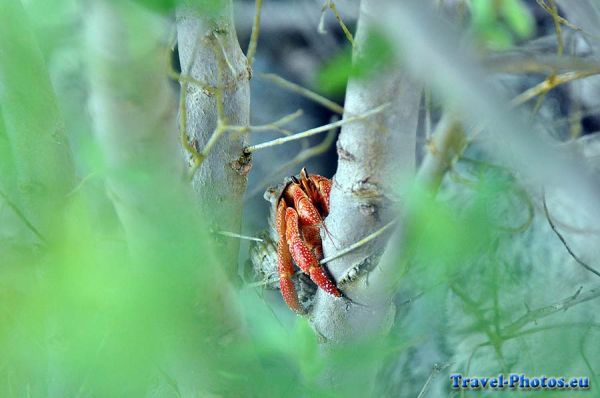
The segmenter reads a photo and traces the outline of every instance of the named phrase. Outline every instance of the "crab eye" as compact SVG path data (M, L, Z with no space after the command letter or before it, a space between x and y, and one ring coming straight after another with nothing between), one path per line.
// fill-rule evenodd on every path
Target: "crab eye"
M300 183L298 179L294 176L291 177L291 178L294 183L298 184Z

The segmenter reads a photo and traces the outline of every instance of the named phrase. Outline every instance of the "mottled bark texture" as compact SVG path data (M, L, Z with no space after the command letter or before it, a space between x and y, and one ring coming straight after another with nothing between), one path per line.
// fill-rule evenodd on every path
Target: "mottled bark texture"
M366 78L352 78L348 85L345 106L345 117L362 113L384 104L389 104L385 111L364 120L344 125L337 144L339 160L331 194L331 212L327 218L322 233L325 258L369 235L391 221L403 199L397 195L397 187L414 174L415 160L416 132L421 94L421 87L411 79L401 66L384 64L385 55L380 53L381 59L369 59L374 72ZM391 296L381 297L377 293L365 295L365 288L368 284L366 272L372 269L377 263L384 246L386 235L328 264L329 271L338 282L352 269L361 276L341 287L348 298L357 304L350 304L348 300L334 298L319 290L316 297L313 312L313 323L318 332L327 340L339 342L385 332L393 321L393 306ZM371 35L377 26L379 0L362 0L357 31L354 63L364 62L363 57L374 57L367 47L372 43Z
M229 125L245 126L249 124L249 110L250 98L249 85L250 71L247 67L246 59L239 46L233 21L231 1L224 1L219 9L205 10L185 6L178 10L177 22L178 45L183 77L190 76L198 82L181 86L186 89L185 111L190 142L199 153L206 147L219 122L217 99L222 96L222 113L220 122ZM206 218L214 230L225 230L231 232L240 232L242 201L247 181L247 174L250 169L250 157L243 154L243 149L247 144L246 135L226 132L218 140L193 176L193 187ZM236 275L239 244L237 239L223 238L217 244L223 260L222 266L233 279Z

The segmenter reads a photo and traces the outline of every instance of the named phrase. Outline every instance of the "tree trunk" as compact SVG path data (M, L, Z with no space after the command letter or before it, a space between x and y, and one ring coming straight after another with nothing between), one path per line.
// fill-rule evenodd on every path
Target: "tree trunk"
M374 78L354 78L350 80L347 90L344 116L360 114L384 104L389 105L382 113L364 120L344 125L337 143L339 162L331 193L331 212L325 221L325 227L322 233L325 258L356 242L390 222L397 210L400 199L394 192L396 187L414 175L415 163L416 133L421 93L421 87L408 76L405 70L397 65L374 65ZM351 269L355 269L364 276L342 286L345 294L353 301L360 304L348 306L346 301L333 298L322 291L318 291L313 312L313 323L318 332L328 340L338 342L385 332L392 322L393 307L390 296L381 297L377 294L365 295L363 290L367 283L365 272L373 268L385 242L385 238L380 238L328 264L329 271L338 282ZM377 0L362 0L353 62L361 62L361 58L367 56L371 32L377 21Z
M201 153L220 125L248 126L249 122L250 93L249 88L250 71L247 67L246 59L239 46L233 21L231 1L225 1L218 11L183 7L178 11L177 26L179 52L183 78L192 77L196 83L181 85L185 95L185 113L187 129L192 146ZM247 145L246 134L224 132L217 140L193 176L193 188L203 209L203 213L212 229L238 233L240 229L243 196L246 190L247 176L251 166L251 159L241 151ZM232 280L237 280L237 264L240 241L224 237L216 244L223 261L222 266ZM196 166L189 164L192 170Z

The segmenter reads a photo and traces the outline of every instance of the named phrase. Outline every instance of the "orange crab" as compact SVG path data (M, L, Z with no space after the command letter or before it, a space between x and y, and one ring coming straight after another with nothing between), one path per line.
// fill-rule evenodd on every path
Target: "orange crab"
M299 302L292 278L295 272L293 262L318 286L326 292L337 297L343 296L323 267L318 263L323 257L320 229L324 218L329 214L329 197L331 189L331 180L318 175L309 175L304 167L300 173L300 179L293 177L284 187L281 195L276 202L276 212L275 217L276 231L279 238L277 250L278 256L278 271L280 278L280 290L285 301L290 308L297 313L302 314L306 312Z

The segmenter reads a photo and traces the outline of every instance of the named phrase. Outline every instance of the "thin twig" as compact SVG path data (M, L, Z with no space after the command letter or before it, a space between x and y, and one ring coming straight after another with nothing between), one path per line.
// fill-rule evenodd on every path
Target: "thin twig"
M252 153L258 150L263 149L293 141L309 137L349 123L365 119L386 109L390 105L387 103L382 105L360 115L352 116L340 121L328 124L286 137L284 137L263 143L251 146L245 148L244 153Z
M338 104L314 92L295 83L289 81L275 74L258 74L258 78L269 81L289 91L293 92L311 100L338 114L343 115L344 113L344 108Z
M547 306L531 311L528 310L526 314L522 316L509 325L503 328L500 334L505 338L506 336L510 336L514 334L530 323L546 317L555 313L563 311L578 304L592 300L600 297L600 288L595 288L575 296L573 295L562 301L552 305Z
M227 126L220 120L217 121L217 126L211 135L208 141L204 147L200 154L203 161L207 157L214 146L218 141L223 134L227 131Z
M204 92L208 96L214 96L217 88L186 74L180 73L172 69L168 71L168 77L179 82L180 84L184 82L188 83Z
M594 75L600 74L600 69L592 69L594 70L580 71L572 71L557 75L552 75L540 83L533 87L514 97L510 104L513 107L521 105L537 96L548 92L557 86Z
M421 398L425 397L425 395L431 383L438 374L442 371L448 368L453 363L435 363L432 367L432 369L428 378L418 394L417 398Z
M581 234L589 234L600 235L600 229L595 229L591 227L577 227L568 223L563 220L559 220L556 215L553 215L553 220L552 220L556 227L561 229L569 231L570 233ZM537 210L543 211L543 206L536 203L533 204Z
M221 52L221 58L217 57L217 61L220 61L225 65L226 65L231 73L231 76L236 76L236 70L233 66L227 55L227 52L223 43L219 35L215 32L213 32L213 36L217 43ZM219 82L219 86L221 86L222 78L223 74L222 70L223 68L221 66L221 82Z
M67 193L66 197L70 197L72 196L76 193L90 180L95 177L97 173L93 171L80 180L78 184L68 193Z
M390 222L378 230L346 248L335 254L321 260L319 264L324 264L328 262L332 261L345 255L361 247L380 236L395 224L398 221L395 219Z
M192 163L192 170L195 170L201 164L202 159L195 146L190 142L190 138L187 126L187 103L186 105L188 86L192 80L184 80L179 75L180 87L179 112L179 121L180 141L182 146L190 156ZM197 38L192 49L192 53L188 63L186 66L185 75L192 79L191 75L199 49L200 40Z
M564 43L561 26L556 5L554 0L547 0L550 2L550 6L546 5L545 0L537 0L538 4L542 6L552 17L554 24L557 40L557 57L562 57L564 50ZM545 91L540 94L532 111L532 115L536 115L543 104L546 98L548 91ZM550 76L546 77L546 81L550 82L556 80L556 71L553 71Z
M587 270L600 277L600 272L599 272L581 260L572 250L561 233L557 229L551 217L547 206L545 192L542 193L543 206L545 215L551 228L563 244L568 252L576 261L579 264Z
M188 81L182 81L180 90L179 113L179 119L180 141L182 146L191 157L192 169L195 170L200 165L203 159L200 154L190 140L190 138L187 127L187 114L186 97L188 85Z
M0 190L0 195L8 207L10 207L17 216L33 233L39 240L45 244L48 243L46 239L41 233L28 219L25 215L18 207L14 202L12 202L4 192Z
M558 55L561 56L564 50L564 42L562 34L561 23L562 23L561 18L558 13L558 11L554 0L549 0L550 5L546 4L546 0L537 0L538 5L539 5L552 17L556 33L557 38L558 50Z
M326 4L323 6L322 11L321 20L319 24L319 33L325 33L324 28L324 15L327 8L331 10L343 31L346 37L353 47L355 46L354 38L352 34L347 27L337 9L335 2L332 0L327 0Z
M262 6L262 0L255 0L255 14L252 29L250 40L247 52L247 64L249 68L252 68L253 63L256 52L259 34L260 30L260 26Z
M298 109L298 110L279 119L279 120L266 124L262 125L248 126L237 126L233 125L225 127L228 131L245 133L248 132L260 132L278 130L276 131L281 131L281 127L282 127L292 122L304 114L302 109Z
M492 72L501 73L514 73L518 74L523 73L548 74L553 74L558 72L577 71L588 70L598 67L587 60L580 57L566 56L558 57L554 54L550 55L546 54L542 55L537 54L533 55L525 52L520 52L516 54L495 54L482 59L484 66Z
M570 322L562 324L544 325L546 326L533 327L514 334L513 335L505 336L506 341L513 339L543 332L556 329L568 328L591 328L591 327L600 329L600 323L595 322L583 321L581 322Z
M299 117L304 113L301 109L270 124L254 126L241 126L229 125L222 119L218 117L217 126L203 149L199 154L200 162L196 164L191 173L193 175L204 159L207 157L214 146L223 134L230 132L244 133L276 130L287 136L292 135L286 130L282 129L282 126L291 122Z
M226 132L227 122L224 107L223 76L223 69L226 64L231 71L232 75L235 75L235 71L226 56L226 52L218 36L213 32L211 39L214 38L218 45L221 52L216 49L213 40L211 46L216 60L217 78L217 86L214 92L217 115L217 122L214 130L200 153L196 153L192 167L189 173L190 180L194 176L196 172L220 138Z
M443 178L447 171L452 169L453 159L461 155L467 145L465 133L461 124L457 121L452 113L446 111L436 126L431 139L427 143L427 152L417 173L417 179L419 183L427 187L433 192L437 192Z
M236 73L233 67L227 58L225 49L220 40L217 34L213 33L213 36L219 45L220 53L215 49L214 45L211 47L217 61L216 65L217 73L217 89L215 93L216 101L217 116L218 120L217 125L221 124L225 125L227 123L224 108L224 94L223 90L224 72L224 65L228 65L233 77Z
M537 3L557 21L561 24L566 26L585 35L593 38L597 38L596 36L586 32L578 26L572 23L563 17L559 15L555 4L554 0L550 0L554 7L551 7L546 4L544 0L537 0Z
M562 33L561 24L558 13L556 4L554 0L549 0L552 11L552 17L555 27L557 38L558 49L557 50L557 54L559 57L563 55L564 49L564 41Z
M321 12L317 29L317 32L322 35L326 34L327 32L326 28L325 27L325 20L327 8L327 4L326 4L321 8Z
M241 239L243 240L247 240L259 242L263 242L264 240L260 238L253 237L239 234L227 231L217 231L216 234L228 237Z
M297 165L302 164L311 158L322 154L328 150L335 141L336 136L336 128L332 128L327 134L323 141L317 145L301 150L294 158L282 165L273 173L263 179L260 183L256 184L253 190L248 194L247 198L251 198L263 191L267 186L267 185L278 177L285 173L285 171Z
M425 292L423 291L401 302L400 305L408 305L412 303L419 298L424 295Z

